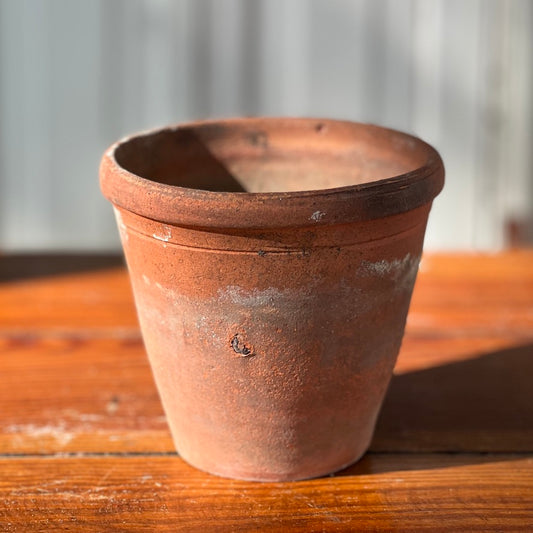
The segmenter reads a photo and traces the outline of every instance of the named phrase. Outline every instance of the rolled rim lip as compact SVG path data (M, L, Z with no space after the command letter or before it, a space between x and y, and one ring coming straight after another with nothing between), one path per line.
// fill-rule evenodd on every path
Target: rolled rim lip
M174 225L204 228L267 228L337 224L370 220L403 213L429 203L442 190L444 183L444 167L441 157L433 147L415 136L396 130L371 124L332 119L277 117L252 117L193 121L152 129L124 137L110 146L103 155L100 168L100 183L103 195L115 206L153 220ZM256 123L263 121L290 121L352 124L384 133L388 132L413 141L427 153L426 163L406 173L366 183L323 189L281 192L235 192L211 191L164 184L140 176L123 168L117 161L115 155L118 148L131 140L181 128L190 128L205 125Z

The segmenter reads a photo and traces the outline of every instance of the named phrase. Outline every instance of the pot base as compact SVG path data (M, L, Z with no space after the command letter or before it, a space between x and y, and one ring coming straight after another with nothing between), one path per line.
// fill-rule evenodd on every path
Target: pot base
M192 467L203 472L223 478L235 479L244 481L268 483L285 482L295 482L324 477L333 476L337 473L342 471L358 462L366 453L369 445L367 445L363 451L359 453L352 459L346 462L333 467L318 469L314 472L297 475L287 474L274 474L254 475L247 472L246 473L233 469L208 469L189 461L181 455L178 456Z

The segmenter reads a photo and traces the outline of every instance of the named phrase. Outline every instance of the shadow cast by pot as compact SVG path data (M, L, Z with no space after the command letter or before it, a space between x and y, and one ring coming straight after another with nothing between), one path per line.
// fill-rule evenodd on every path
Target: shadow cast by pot
M343 471L338 475L353 475L389 469L387 462L372 460L373 456L400 454L406 457L405 469L425 469L448 465L453 454L453 464L474 464L502 460L503 454L518 454L533 451L533 388L530 383L533 372L533 342L482 355L473 359L394 376L384 403L369 452L363 460Z
M122 254L78 254L72 253L68 254L44 253L26 253L0 256L0 283L12 282L45 277L101 270L125 266Z

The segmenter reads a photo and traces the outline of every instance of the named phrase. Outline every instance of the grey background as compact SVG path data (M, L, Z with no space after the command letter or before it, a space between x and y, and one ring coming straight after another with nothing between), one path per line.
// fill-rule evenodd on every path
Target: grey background
M532 68L533 1L525 0L10 0L0 1L0 250L118 250L119 242L110 207L100 196L97 179L100 155L109 144L125 134L170 123L194 119L242 115L292 115L343 118L377 123L415 133L439 148L448 170L445 191L435 202L426 240L426 249L496 249L506 244L506 224L531 220L533 209L533 178L531 150L533 137Z

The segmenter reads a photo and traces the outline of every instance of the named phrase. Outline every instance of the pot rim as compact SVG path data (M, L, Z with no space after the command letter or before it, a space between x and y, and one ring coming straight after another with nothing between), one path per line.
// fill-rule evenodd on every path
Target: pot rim
M273 228L327 225L366 221L399 214L427 204L442 190L444 183L444 167L441 157L433 147L415 136L396 130L366 123L332 119L284 117L250 117L246 118L214 119L181 123L149 130L125 137L110 146L102 158L100 169L100 183L103 194L115 206L144 217L171 225L202 228ZM426 158L424 164L406 173L365 183L332 188L283 192L238 192L212 191L165 184L142 177L126 169L117 162L116 155L118 148L133 140L183 128L194 128L211 125L238 126L265 123L299 122L303 125L317 124L355 126L380 135L389 135L407 142L422 150Z

